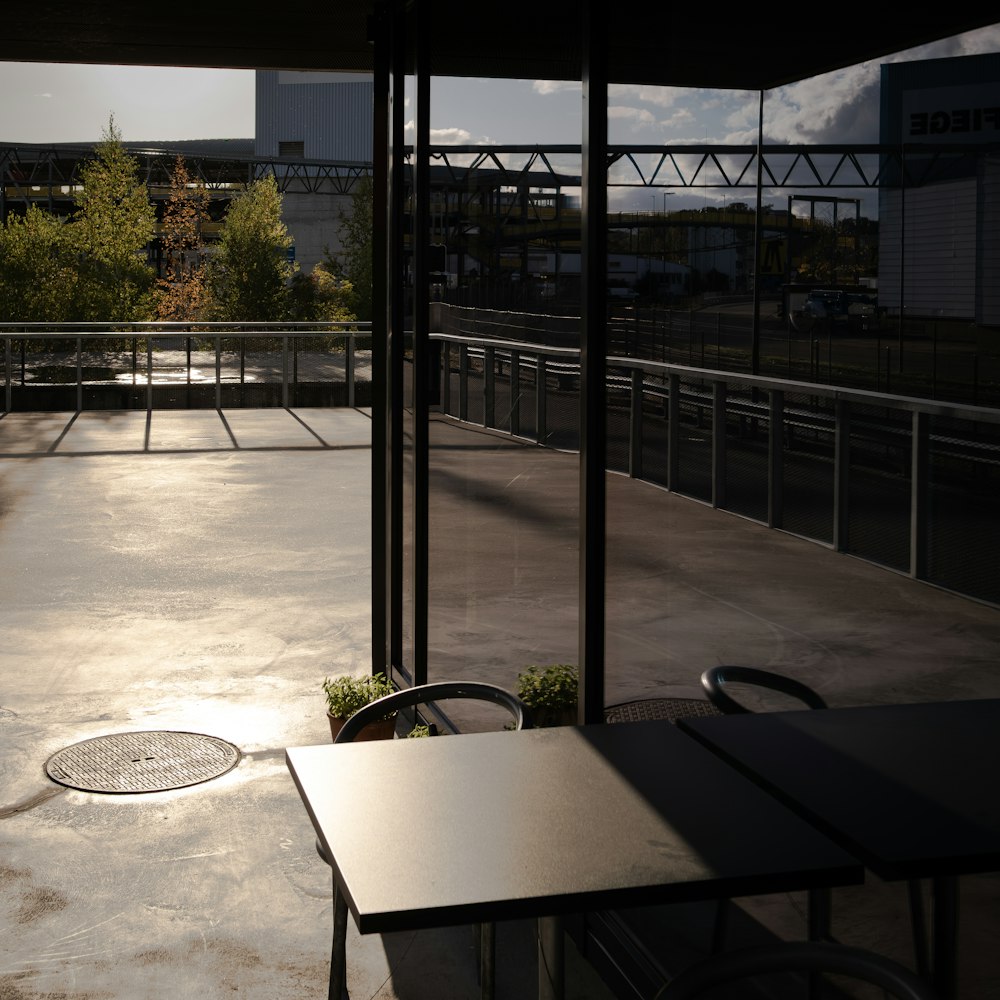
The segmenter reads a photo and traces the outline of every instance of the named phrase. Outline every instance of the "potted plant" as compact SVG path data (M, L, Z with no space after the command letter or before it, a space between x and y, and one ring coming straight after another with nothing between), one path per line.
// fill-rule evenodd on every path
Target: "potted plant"
M533 722L538 727L576 724L578 708L578 667L567 664L553 664L540 667L532 664L518 675L517 695L530 709Z
M335 740L345 722L358 710L373 701L392 693L394 689L383 673L372 675L343 675L333 678L327 677L322 685L325 696L332 737ZM393 737L396 723L396 712L382 719L371 722L356 736L354 740L387 739Z

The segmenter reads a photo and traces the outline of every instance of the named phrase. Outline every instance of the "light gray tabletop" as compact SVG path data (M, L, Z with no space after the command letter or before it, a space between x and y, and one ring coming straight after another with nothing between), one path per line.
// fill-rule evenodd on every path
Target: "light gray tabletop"
M861 882L862 866L816 830L667 721L656 721L289 748L286 761L319 837L333 859L335 874L362 933L553 915L590 909L763 893Z

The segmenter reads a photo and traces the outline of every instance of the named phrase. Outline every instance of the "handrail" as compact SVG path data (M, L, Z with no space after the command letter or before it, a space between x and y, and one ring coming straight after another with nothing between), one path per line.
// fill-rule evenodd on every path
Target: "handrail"
M738 383L765 390L802 394L830 399L872 405L959 419L966 419L1000 424L1000 409L970 404L965 404L845 387L705 368L677 363L611 355L606 358L607 369L623 368L660 376L678 374L711 382ZM431 332L429 339L495 351L580 359L579 348L563 348L522 341Z
M784 467L803 430L820 443L817 460L825 467L827 523L823 528L821 517L811 538L842 552L885 565L887 561L848 537L855 498L849 481L861 467L900 478L909 494L909 548L894 568L920 579L993 604L1000 604L1000 593L986 592L973 574L964 584L934 580L931 564L933 519L939 516L929 497L934 486L973 490L975 499L988 501L974 474L1000 466L1000 409L726 371L614 355L606 358L609 406L627 426L627 456L608 460L610 469L684 493L683 422L687 413L712 453L698 474L710 487L710 495L696 495L716 508L733 510L773 528L784 529L789 519ZM555 442L561 450L575 450L573 427L564 418L562 432L550 426L548 397L554 393L572 397L579 371L579 350L500 338L434 333L430 337L442 345L441 405L445 414L545 446ZM727 497L732 420L756 421L754 432L762 437L761 494L766 489L766 514L743 511ZM968 478L942 484L940 468L930 461L932 452L947 461L967 463ZM657 472L644 472L644 457L651 447L660 450ZM881 449L892 449L896 466L871 461ZM521 413L533 395L534 399L533 428ZM956 422L956 426L934 426L933 418ZM459 365L451 365L451 348L459 349ZM524 369L535 373L525 384L520 376ZM477 402L469 386L482 394Z
M76 366L76 410L83 410L83 357L86 343L111 340L131 341L131 383L133 387L146 386L146 412L154 409L154 346L157 341L183 338L186 342L187 387L211 384L192 382L192 340L211 342L215 358L215 408L223 407L222 367L222 341L239 341L240 385L246 385L246 342L263 338L281 342L280 357L281 406L288 406L298 382L298 359L301 355L300 340L325 336L344 343L343 362L347 406L356 406L356 370L361 352L356 345L357 338L371 336L371 323L351 321L309 322L290 321L228 322L142 321L105 323L91 322L67 323L0 323L0 336L4 349L4 412L11 412L14 400L14 342L21 343L21 385L25 385L26 362L25 345L31 342L75 341L75 349L67 359L67 367ZM145 341L145 365L138 362L138 342ZM73 384L71 380L63 384L67 389Z

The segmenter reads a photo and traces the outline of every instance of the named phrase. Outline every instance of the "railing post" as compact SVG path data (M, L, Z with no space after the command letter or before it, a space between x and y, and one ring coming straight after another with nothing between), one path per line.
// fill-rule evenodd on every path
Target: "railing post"
M459 420L468 421L468 372L469 368L468 357L468 350L467 345L463 343L459 348Z
M515 436L520 436L520 352L512 349L510 357L510 435Z
M12 338L8 336L5 339L5 412L11 412L12 408Z
M667 488L669 492L677 489L679 484L679 451L680 429L680 376L672 372L668 378L668 403Z
M354 408L355 402L354 354L355 342L354 337L349 331L345 331L346 335L345 352L345 374L347 385L347 399L349 407Z
M82 338L77 337L76 342L76 406L77 412L81 412L83 408L82 363Z
M287 409L289 405L288 355L288 335L287 333L282 336L282 406Z
M147 413L151 413L153 408L153 384L152 337L147 330L147 379L146 404Z
M643 452L643 429L642 425L643 409L643 374L641 369L633 368L631 374L630 417L629 475L633 478L642 478L643 470L642 456Z
M848 538L849 513L848 506L848 491L850 444L850 411L848 403L841 399L837 399L834 406L835 420L834 459L833 546L835 551L846 552L849 543Z
M215 339L215 370L216 408L221 411L222 407L221 378L221 337L217 336Z
M930 416L926 412L914 411L912 415L910 543L910 558L909 563L910 575L916 579L926 579L928 574L928 557L930 526Z
M781 528L783 523L784 441L784 391L771 389L769 403L768 468L768 527L773 528Z
M547 438L547 413L546 409L547 399L547 381L546 358L539 354L536 359L536 440L539 444L543 444Z
M726 451L727 413L726 409L727 393L727 386L725 382L715 380L712 384L713 401L712 406L712 502L713 508L726 508Z
M441 342L441 361L443 376L442 399L442 405L444 413L450 415L451 411L451 342L446 340Z
M496 427L495 412L495 348L487 344L484 348L483 360L484 368L484 407L483 426L489 428Z

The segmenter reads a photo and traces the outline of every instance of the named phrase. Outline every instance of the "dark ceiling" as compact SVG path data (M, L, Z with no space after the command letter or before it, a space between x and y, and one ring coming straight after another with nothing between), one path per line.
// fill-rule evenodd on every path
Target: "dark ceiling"
M121 0L46 0L6 6L0 38L0 60L21 61L319 70L370 70L373 53L367 37L367 21L375 6L373 0L328 0L324 3L277 3L269 6L214 0L197 5L134 3ZM775 6L724 15L718 5L631 5L628 12L609 4L608 47L611 81L758 90L769 88L993 23L997 17L986 4L972 14L960 4L935 8L933 19L856 5L831 5L828 15ZM580 3L567 0L489 4L436 0L429 4L433 75L538 79L580 79Z

